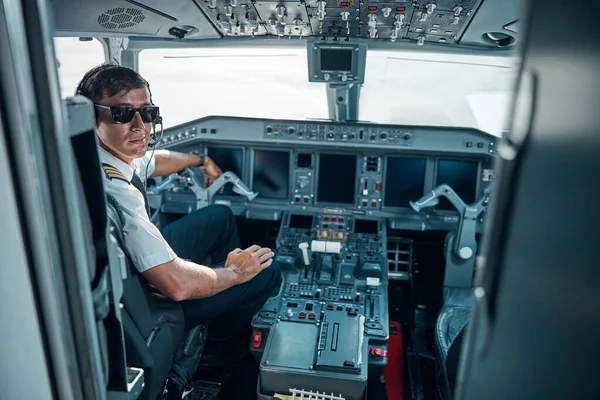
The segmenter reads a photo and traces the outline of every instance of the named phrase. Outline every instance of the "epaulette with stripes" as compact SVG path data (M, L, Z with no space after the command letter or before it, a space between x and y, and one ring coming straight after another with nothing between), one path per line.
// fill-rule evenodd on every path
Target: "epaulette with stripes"
M113 179L117 179L122 180L128 183L128 184L131 183L127 179L123 173L116 168L106 163L102 163L102 167L104 171L107 178L111 180Z

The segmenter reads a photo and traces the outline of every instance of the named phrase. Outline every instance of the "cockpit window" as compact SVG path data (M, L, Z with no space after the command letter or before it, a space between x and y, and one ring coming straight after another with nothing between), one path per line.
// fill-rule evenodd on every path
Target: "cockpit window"
M78 84L86 72L92 68L105 62L105 53L102 44L96 39L81 41L79 38L67 37L54 38L54 44L57 61L58 71L62 98L74 95Z
M160 106L165 128L210 115L287 119L328 119L327 99L324 85L308 82L307 69L307 57L305 47L280 49L268 48L245 48L241 46L234 48L177 49L157 49L142 51L139 56L139 73L150 82L154 103Z
M141 51L139 59L139 71L151 84L154 103L160 106L165 128L210 115L287 119L328 119L329 115L325 84L308 82L306 50L305 46L290 48L245 48L241 46L232 48L175 49L155 49ZM417 52L368 50L365 81L360 93L359 120L376 123L469 127L473 127L500 136L505 127L506 115L515 72L514 59L505 58Z
M506 118L513 81L516 75L515 60L506 58L427 53L382 51L370 50L367 56L365 82L361 90L359 116L361 120L380 123L466 127L472 127L499 136L506 127Z

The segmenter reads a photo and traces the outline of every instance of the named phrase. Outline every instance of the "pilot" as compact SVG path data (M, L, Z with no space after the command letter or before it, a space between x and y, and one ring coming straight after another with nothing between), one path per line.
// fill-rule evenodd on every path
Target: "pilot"
M249 337L242 336L248 329L252 316L258 311L281 281L280 271L272 261L274 254L270 249L255 245L241 250L234 216L228 207L216 205L197 210L159 230L149 219L146 209L146 195L143 184L146 177L168 175L189 167L200 167L209 185L223 173L211 158L195 154L187 154L157 149L153 155L148 150L152 127L159 114L159 108L152 103L149 84L135 70L106 63L87 72L78 86L77 93L89 98L95 106L99 152L106 191L114 196L120 204L125 216L124 233L125 247L134 265L151 285L164 295L181 303L187 329L210 321L207 351L214 354L216 359L227 358L218 352L233 349L247 350ZM212 267L201 264L212 256Z

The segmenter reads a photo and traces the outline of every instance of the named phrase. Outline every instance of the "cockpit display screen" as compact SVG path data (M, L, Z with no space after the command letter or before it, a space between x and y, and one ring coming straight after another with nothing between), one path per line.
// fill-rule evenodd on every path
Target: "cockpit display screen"
M311 229L313 221L313 217L312 216L304 215L292 214L290 217L289 223L289 227L291 228L304 229Z
M256 150L254 154L253 183L253 190L259 192L258 198L277 199L287 199L289 194L290 153L286 151L276 151Z
M328 71L352 71L352 49L321 49L320 59L321 61L321 70Z
M436 185L447 184L451 187L466 204L471 204L475 202L476 198L476 194L478 167L478 161L454 160L439 160L437 166ZM453 210L455 209L449 201L443 196L436 208L444 210Z
M330 203L354 204L355 196L356 166L356 156L352 155L334 154L320 154L319 161L317 202Z
M224 171L230 171L234 173L239 177L243 179L243 149L238 148L207 147L207 155ZM222 195L231 196L240 196L232 191L233 185L225 185Z
M419 158L388 157L386 167L385 191L384 204L385 207L410 207L409 201L415 201L422 197L424 193L426 160Z
M355 233L370 234L377 234L379 231L379 226L378 221L374 220L367 220L355 219L354 231Z

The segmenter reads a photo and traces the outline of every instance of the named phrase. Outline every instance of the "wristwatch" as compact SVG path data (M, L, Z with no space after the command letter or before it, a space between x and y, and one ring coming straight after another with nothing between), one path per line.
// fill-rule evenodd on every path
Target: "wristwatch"
M204 166L205 162L206 156L203 152L196 151L192 151L192 154L198 155L200 158L200 162L197 164L193 166L195 167L200 167Z

